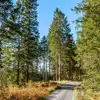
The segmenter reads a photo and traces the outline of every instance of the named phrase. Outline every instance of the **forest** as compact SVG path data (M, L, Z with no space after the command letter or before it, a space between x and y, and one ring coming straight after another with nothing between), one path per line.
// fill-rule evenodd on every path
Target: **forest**
M40 35L38 27L39 26L37 9L39 4L36 2L39 0L17 0L16 4L14 4L12 0L0 0L0 88L1 90L5 88L9 87L9 85L17 85L15 86L21 87L26 86L27 83L34 82L43 82L68 80L75 81L81 81L82 83L82 87L85 91L90 90L93 92L95 91L95 92L99 91L99 96L100 94L100 0L80 0L81 2L74 7L73 10L76 14L82 13L84 15L81 17L76 19L75 23L77 28L77 40L75 41L72 33L71 32L70 23L69 23L66 15L58 8L56 8L53 17L53 19L49 28L48 34L40 38ZM3 93L4 92L0 91L0 96L1 96L0 100L36 100L34 99L4 99L2 95ZM94 100L100 100L100 99L93 99ZM89 99L84 99L84 100L88 100ZM43 99L39 99L37 100L41 100Z

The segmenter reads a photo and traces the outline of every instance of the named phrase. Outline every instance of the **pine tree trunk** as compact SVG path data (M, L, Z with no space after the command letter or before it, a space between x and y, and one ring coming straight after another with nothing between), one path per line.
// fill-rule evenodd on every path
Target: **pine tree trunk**
M17 85L19 85L19 75L20 71L19 70L20 62L18 60L17 72Z
M73 79L72 78L72 69L71 62L69 62L69 80Z
M59 53L59 82L61 79L61 58Z
M43 60L44 63L43 66L43 79L45 82L45 57L43 57L44 62Z
M26 74L27 72L26 79L27 83L29 80L29 65L27 63L27 67Z
M51 71L50 73L51 66L51 62L49 58L49 76L50 78ZM51 79L49 79L49 80L50 80Z
M17 64L18 62L17 71L17 83L19 86L19 78L20 74L19 76L20 72L20 54L19 56L20 48L20 35L18 38L18 57Z
M56 68L56 81L58 81L58 59L57 57Z
M37 56L36 65L36 69L38 72L39 67L38 69L39 61Z
M2 53L1 54L2 51L2 44L0 39L0 68L2 68L2 57L1 59Z
M26 70L27 75L26 77L27 83L29 80L29 64L27 60L26 65L27 69ZM28 44L28 48L27 52L28 56L27 54L27 59L28 61L30 57L29 56L29 42Z
M45 75L45 79L47 82L47 56L46 58L46 66L45 70L46 68L45 72L46 74Z

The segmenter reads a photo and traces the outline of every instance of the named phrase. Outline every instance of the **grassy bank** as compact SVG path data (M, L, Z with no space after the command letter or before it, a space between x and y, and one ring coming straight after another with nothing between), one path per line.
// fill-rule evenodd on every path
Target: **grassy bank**
M89 89L85 91L79 89L81 88L76 88L75 91L75 100L100 100L100 92L93 91L90 89Z

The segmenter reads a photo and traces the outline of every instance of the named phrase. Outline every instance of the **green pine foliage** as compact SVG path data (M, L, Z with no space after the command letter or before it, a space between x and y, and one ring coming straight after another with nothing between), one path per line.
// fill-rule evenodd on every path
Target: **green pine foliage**
M53 22L52 23L49 31L48 38L49 47L52 60L52 62L51 60L53 70L54 78L55 80L68 79L72 79L72 77L71 77L73 72L72 71L72 67L75 67L72 65L76 65L72 63L74 63L74 57L73 59L74 53L74 51L75 47L73 39L70 33L70 29L69 25L67 21L67 19L63 13L57 8L54 14Z
M38 5L37 4L37 0L24 0L22 3L23 8L22 17L22 24L24 28L24 31L22 41L22 46L24 49L23 54L24 52L24 59L25 65L23 66L26 66L26 72L27 80L26 78L27 82L30 78L29 74L29 70L32 69L33 65L35 68L35 64L33 64L33 62L38 54L38 41L39 35L37 27L38 27L37 16L37 14L36 9Z
M6 8L8 4L12 4L9 0L8 1L2 2L0 2L1 6L4 11L3 13L1 10L0 15L0 19L2 23L1 24L0 29L2 33L2 35L0 32L0 35L3 37L0 37L0 59L0 65L1 63L3 67L1 71L3 72L1 73L5 73L3 77L5 77L4 81L3 79L3 82L1 78L2 83L6 80L8 81L4 82L8 84L11 83L20 85L22 84L26 84L24 83L30 80L37 80L38 80L40 76L38 72L38 70L36 70L37 65L36 60L38 59L39 51L39 34L38 30L37 13L37 9L38 3L37 5L37 0L19 0L17 1L15 6L9 6L9 10L8 8ZM8 76L10 77L7 77ZM36 78L37 76L37 79Z
M10 52L7 50L9 49L5 47L7 49L5 51L4 49L4 48L5 42L3 41L5 41L9 38L8 33L9 30L7 26L9 23L10 25L9 21L9 17L11 13L12 8L13 6L11 0L5 0L3 1L4 0L0 1L0 77L1 75L0 80L0 86L5 85L7 82L6 77L7 75L5 71L3 70L6 69L5 66L6 64L10 65L10 63L8 59L10 58L7 58L8 56L5 58L4 55L5 57L4 51L7 52ZM4 58L8 60L4 65L4 62L6 61L3 61L3 57ZM5 83L3 82L6 81Z
M84 14L81 22L82 28L82 29L79 35L79 38L77 42L77 51L78 53L77 57L78 65L83 71L83 80L85 84L85 87L89 88L96 89L100 88L100 26L99 28L100 24L100 12L99 14L100 8L100 0L84 0L83 2L76 7L75 8L76 11L79 12L83 12Z

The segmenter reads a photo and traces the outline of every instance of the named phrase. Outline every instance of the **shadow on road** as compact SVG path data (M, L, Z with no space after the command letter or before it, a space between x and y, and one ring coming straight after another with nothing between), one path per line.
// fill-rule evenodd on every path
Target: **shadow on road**
M65 84L61 85L61 88L60 89L73 90L75 90L73 89L77 86L76 85Z

